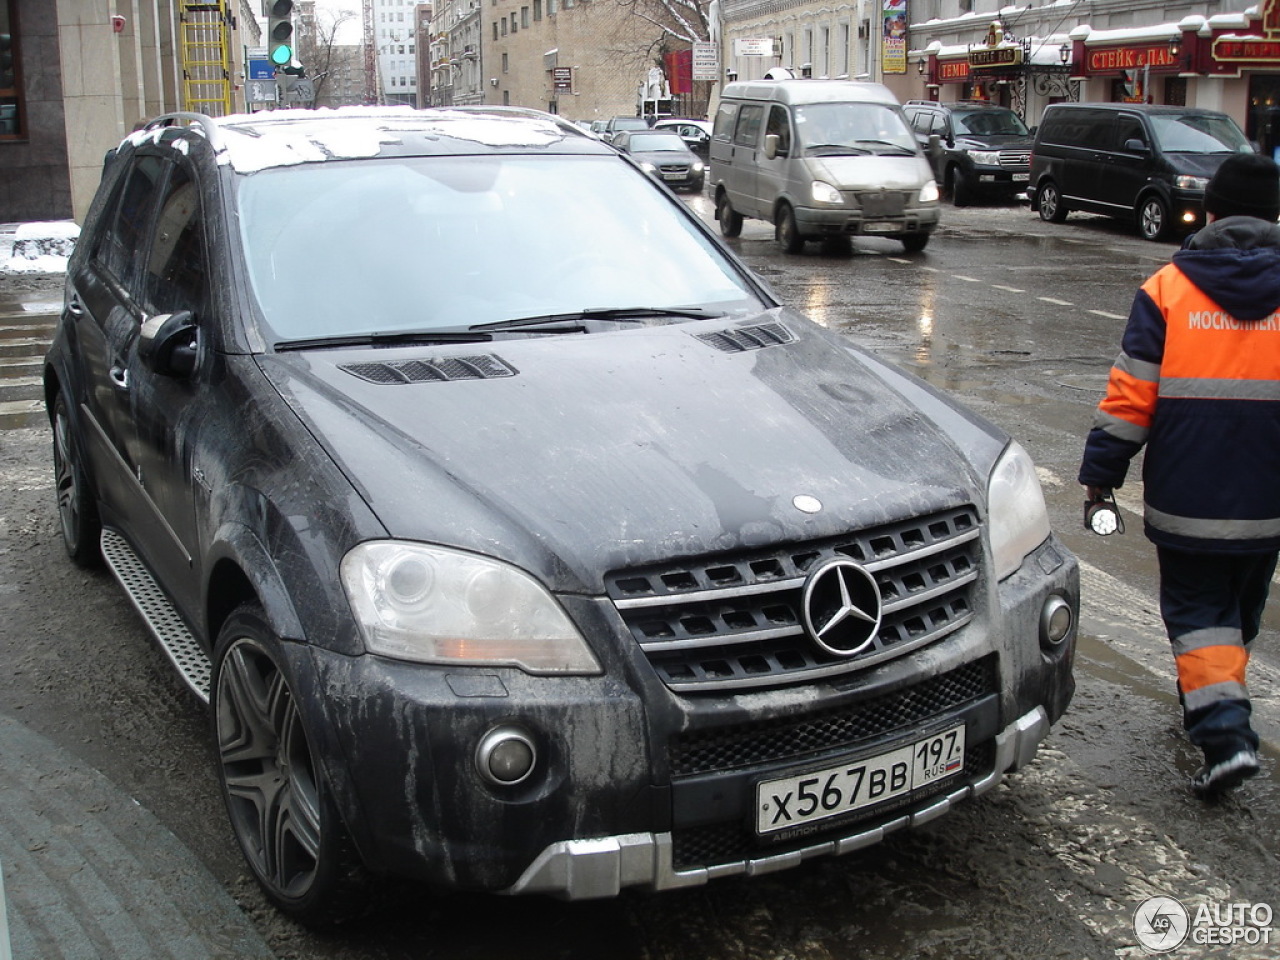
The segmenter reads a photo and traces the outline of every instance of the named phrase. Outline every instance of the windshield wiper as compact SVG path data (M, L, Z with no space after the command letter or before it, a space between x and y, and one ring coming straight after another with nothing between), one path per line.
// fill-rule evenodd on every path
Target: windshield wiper
M713 317L722 315L711 311L695 308L620 307L616 308L594 308L571 312L528 317L480 324L469 327L474 331L499 331L545 327L570 332L583 330L580 321L589 320L626 321L657 317L680 317L696 319Z
M441 329L435 330L372 333L296 339L280 341L275 344L275 350L280 351L371 346L386 346L402 344L436 344L486 342L493 339L487 334L470 329Z

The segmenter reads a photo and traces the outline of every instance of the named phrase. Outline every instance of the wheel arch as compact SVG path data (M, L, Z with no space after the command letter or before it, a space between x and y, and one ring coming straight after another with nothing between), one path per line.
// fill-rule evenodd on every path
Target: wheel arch
M206 633L211 650L225 622L236 609L246 602L257 602L275 634L283 638L304 639L302 624L281 576L265 547L248 527L235 523L225 523L218 531L209 558L205 589L204 610Z

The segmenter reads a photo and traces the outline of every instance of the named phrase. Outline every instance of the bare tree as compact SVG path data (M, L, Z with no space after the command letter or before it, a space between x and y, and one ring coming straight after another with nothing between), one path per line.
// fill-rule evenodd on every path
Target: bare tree
M668 45L664 42L669 38L691 44L696 41L704 41L710 38L709 0L616 0L621 6L630 8L634 17L656 28L660 32L650 48L655 51Z
M343 25L359 19L359 15L355 10L341 9L336 11L326 10L318 13L314 19L314 29L303 40L300 59L313 81L315 96L314 102L318 104L322 101L327 80L334 66L334 50L337 38Z

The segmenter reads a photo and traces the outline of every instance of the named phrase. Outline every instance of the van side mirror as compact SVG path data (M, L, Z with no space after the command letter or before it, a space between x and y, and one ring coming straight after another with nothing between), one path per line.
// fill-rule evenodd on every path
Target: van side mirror
M780 136L776 134L767 134L764 139L764 154L766 158L771 160L777 157L779 151L780 141Z
M931 158L935 158L941 155L943 151L941 135L935 134L931 134L928 138L926 150L927 155Z
M1142 153L1147 152L1148 148L1144 141L1136 138L1131 138L1125 142L1124 149L1129 152Z
M161 314L148 318L142 325L139 332L138 353L142 362L156 373L173 377L184 377L190 375L195 368L198 329L191 311L181 311L171 314Z

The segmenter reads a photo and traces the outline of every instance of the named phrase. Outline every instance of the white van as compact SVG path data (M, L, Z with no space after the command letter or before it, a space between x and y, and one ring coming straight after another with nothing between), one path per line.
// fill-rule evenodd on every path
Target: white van
M874 235L898 238L909 252L923 250L940 217L939 193L930 167L893 93L881 83L805 79L732 83L725 86L714 123L710 154L710 175L721 231L727 238L740 235L744 216L773 221L778 242L789 253L801 252L806 241L848 235Z

